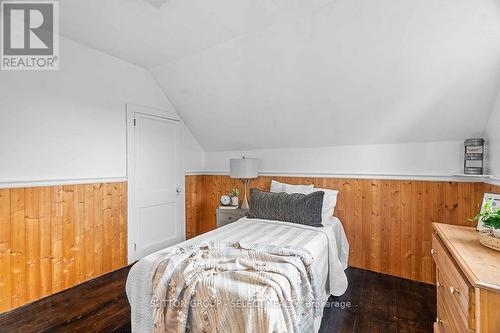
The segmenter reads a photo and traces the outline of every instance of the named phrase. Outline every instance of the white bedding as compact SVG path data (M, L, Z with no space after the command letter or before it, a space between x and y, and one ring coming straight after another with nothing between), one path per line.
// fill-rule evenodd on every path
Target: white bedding
M307 250L312 254L315 259L315 266L317 274L324 280L323 285L326 293L336 296L342 295L347 288L347 280L343 271L348 267L348 259L349 247L342 224L338 218L332 216L326 223L325 228L310 227L297 224L278 221L258 219L252 219L245 217L237 221L184 242L189 245L202 241L219 241L255 243L261 243L278 246L283 245L298 246ZM328 231L325 229L330 229L333 233L336 244L328 244L327 240L323 232ZM332 258L332 268L328 264L329 245L335 247L334 251L337 255L337 258ZM332 273L332 285L330 290L327 282L329 268ZM338 273L341 266L342 274Z
M347 279L344 271L347 267L349 247L341 222L333 217L326 222L325 228L318 228L278 221L243 218L235 222L184 242L175 246L191 245L206 241L223 242L234 242L257 243L280 246L286 245L291 246L297 246L310 252L314 259L313 266L314 275L320 282L320 288L322 295L320 302L326 302L330 295L342 295L347 288ZM150 310L147 305L152 293L151 281L146 273L148 271L147 267L153 267L154 262L167 250L162 250L144 258L131 269L127 282L127 291L132 311L132 331L137 332L143 332L145 327L150 327ZM322 318L317 318L314 329L318 329Z

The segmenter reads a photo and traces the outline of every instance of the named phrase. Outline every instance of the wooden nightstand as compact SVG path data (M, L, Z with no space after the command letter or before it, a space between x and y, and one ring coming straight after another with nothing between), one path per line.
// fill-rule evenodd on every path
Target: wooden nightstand
M221 227L228 224L236 221L245 216L248 211L240 208L236 209L223 209L219 208L216 210L217 220L217 228Z

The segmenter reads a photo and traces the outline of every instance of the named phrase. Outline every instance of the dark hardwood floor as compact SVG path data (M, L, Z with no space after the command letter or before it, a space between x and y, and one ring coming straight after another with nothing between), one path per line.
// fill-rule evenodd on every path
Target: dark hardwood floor
M432 324L436 315L435 289L433 286L357 269L349 268L347 272L350 287L342 297L330 297L330 305L325 310L320 332L432 332ZM59 332L130 332L130 308L125 293L125 283L129 267L128 267L73 288L6 313L0 316L0 332L20 332L24 333Z
M436 317L436 291L434 286L381 274L371 272L353 268L348 268L347 273L349 287L346 293L340 297L331 297L330 302L350 302L352 306L342 309L338 307L325 308L320 333L329 332L398 332L405 333L414 332L418 333L433 332L433 323Z
M125 293L125 284L129 267L122 269L82 284L75 287L11 311L0 316L0 332L20 332L24 333L65 332L130 332L130 308Z

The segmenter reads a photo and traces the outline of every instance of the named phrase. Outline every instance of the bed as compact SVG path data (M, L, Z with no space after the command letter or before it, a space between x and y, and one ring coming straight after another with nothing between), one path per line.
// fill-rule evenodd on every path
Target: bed
M284 246L289 249L302 250L311 256L310 274L315 280L314 284L318 290L316 292L315 303L321 309L313 315L312 323L308 326L299 326L294 331L318 331L321 323L323 307L330 295L338 296L343 294L347 288L347 279L344 271L347 267L349 247L341 222L336 217L331 217L323 223L324 227L320 228L279 221L260 219L253 219L245 217L233 223L186 241L175 246L176 249L191 248L198 244L227 244L235 242L239 244L264 244L269 247L279 247ZM152 254L142 259L131 268L127 281L126 291L131 307L132 332L150 332L173 331L165 328L158 329L155 323L159 321L151 303L157 288L158 282L158 262L169 253L173 252L170 248ZM290 330L280 327L280 320L284 318L277 318L273 325L273 319L267 318L266 329L273 332L285 332ZM245 322L237 330L242 331L257 330L254 328L249 328L249 324ZM270 311L262 316L282 316L275 311ZM191 312L188 312L190 317L186 314L187 320L196 320L191 318ZM221 331L236 330L236 328L225 328ZM229 284L224 287L229 289L235 286ZM235 322L241 318L234 318Z

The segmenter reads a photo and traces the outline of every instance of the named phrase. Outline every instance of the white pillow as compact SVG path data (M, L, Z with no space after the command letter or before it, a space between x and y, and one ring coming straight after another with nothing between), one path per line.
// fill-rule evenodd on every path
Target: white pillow
M324 189L318 188L314 188L313 192L320 191L324 191L324 195L322 213L323 220L327 219L333 216L334 211L336 206L338 194L337 190Z
M283 188L284 184L280 182L273 180L272 179L270 190L270 192L275 193L277 193L284 192Z
M270 190L270 192L274 193L278 193L283 192L290 194L291 193L300 193L307 194L311 193L311 192L314 187L314 185L293 185L272 180Z
M288 194L297 193L308 194L313 192L314 190L314 186L312 185L297 185L283 184L283 192L284 192Z

